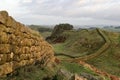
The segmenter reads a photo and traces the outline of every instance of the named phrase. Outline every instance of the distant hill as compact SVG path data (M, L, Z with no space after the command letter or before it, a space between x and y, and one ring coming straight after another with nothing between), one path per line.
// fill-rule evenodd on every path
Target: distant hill
M120 26L106 26L101 29L103 29L109 31L116 32L120 32Z
M38 31L42 33L43 32L51 32L53 30L52 27L45 26L39 25L26 25L29 27L34 30Z

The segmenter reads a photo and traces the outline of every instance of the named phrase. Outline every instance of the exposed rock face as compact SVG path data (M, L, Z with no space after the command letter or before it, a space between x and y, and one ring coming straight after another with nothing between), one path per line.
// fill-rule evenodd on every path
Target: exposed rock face
M63 42L67 39L65 38L67 37L61 36L61 32L62 33L66 30L72 30L73 28L73 26L69 24L60 24L55 26L51 35L52 36L50 36L45 39L54 43L58 43Z
M72 30L73 28L73 26L69 24L60 24L55 26L53 31L51 35L53 37L59 36L63 31L68 30Z
M16 69L23 66L32 64L38 61L42 64L40 65L46 65L54 60L54 55L52 47L40 36L33 32L32 30L20 23L15 21L11 16L10 17L6 11L0 11L0 76L6 75L6 74L10 73Z

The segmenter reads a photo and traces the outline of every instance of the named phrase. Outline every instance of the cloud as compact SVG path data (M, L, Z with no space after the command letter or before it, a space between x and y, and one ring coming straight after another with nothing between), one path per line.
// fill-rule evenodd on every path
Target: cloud
M3 9L8 10L10 14L16 18L16 19L21 21L26 24L54 24L64 22L68 22L74 24L120 24L119 22L120 20L120 9L119 4L120 6L120 0L10 0L4 0L0 2L0 7L1 11Z
M20 0L24 3L31 3L33 1L31 0Z

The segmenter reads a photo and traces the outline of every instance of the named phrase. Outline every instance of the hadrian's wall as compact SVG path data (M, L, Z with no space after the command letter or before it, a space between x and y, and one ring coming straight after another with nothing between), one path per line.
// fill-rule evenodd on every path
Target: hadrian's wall
M16 69L23 66L35 63L37 61L38 61L42 64L40 65L46 65L48 63L53 61L54 57L53 50L50 44L47 43L42 37L35 33L30 29L22 24L16 21L10 16L8 14L6 11L0 11L0 76L2 76L12 72Z

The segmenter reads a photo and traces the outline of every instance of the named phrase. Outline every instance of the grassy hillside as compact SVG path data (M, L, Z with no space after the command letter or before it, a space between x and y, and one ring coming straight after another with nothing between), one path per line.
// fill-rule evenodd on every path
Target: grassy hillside
M59 57L59 58L66 59L78 57L83 57L87 55L93 54L98 51L102 51L100 50L99 50L105 43L104 40L101 35L98 34L96 30L82 30L78 31L67 31L60 35L63 35L67 37L67 40L63 43L61 43L53 44L53 46L57 55L60 54ZM120 47L120 33L116 32L111 32L102 30L103 35L105 36L109 44L110 45L106 44L107 45L109 46L105 51L101 54L94 58L92 58L86 61L88 63L92 65L93 65L99 69L107 72L114 75L120 76L120 51L119 53ZM89 47L90 44L93 47Z
M95 66L103 70L107 71L107 72L115 75L120 76L120 51L119 53L120 47L120 33L114 32L105 32L107 31L104 32L110 40L111 42L110 48L109 48L104 52L105 53L101 55L94 59L92 59L88 61L87 62L94 65Z
M41 32L50 32L54 29L48 27L48 26L36 25L28 25L31 29Z
M104 39L100 36L96 30L88 30L82 29L84 30L77 31L71 30L73 31L66 31L61 34L61 36L62 36L66 37L66 41L64 43L60 43L54 44L53 45L55 49L56 54L57 53L61 53L68 54L74 56L81 56L88 55L93 53L97 50L105 43Z

